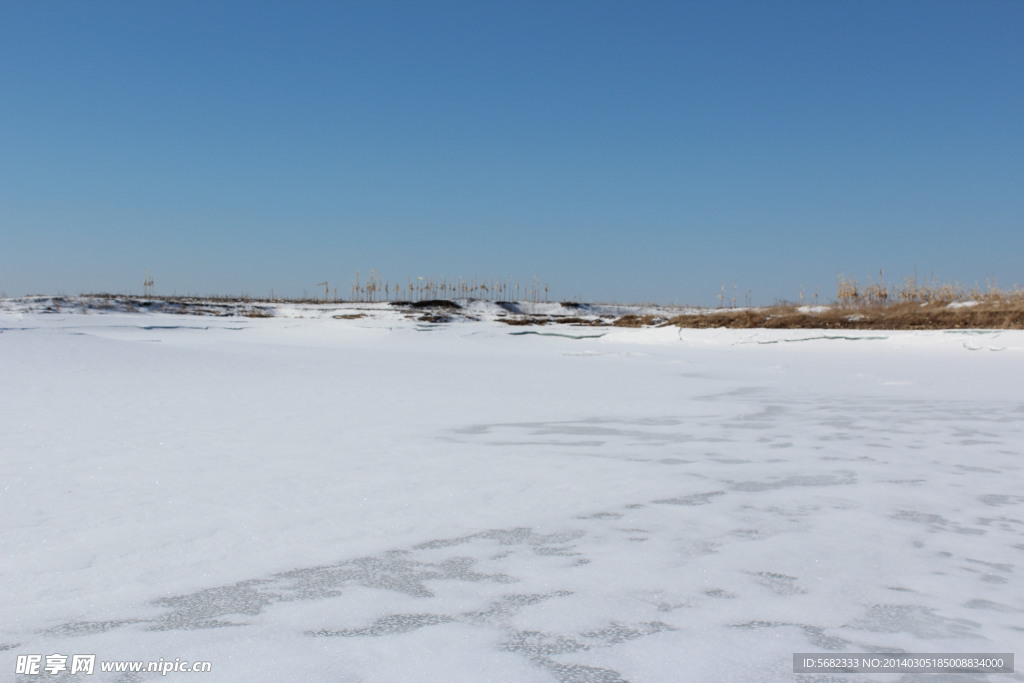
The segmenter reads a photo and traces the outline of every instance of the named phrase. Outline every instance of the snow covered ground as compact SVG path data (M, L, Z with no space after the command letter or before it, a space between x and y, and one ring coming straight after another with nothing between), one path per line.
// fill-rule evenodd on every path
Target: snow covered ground
M0 312L0 413L2 420L0 671L12 680L407 681L1021 681L1024 675L792 674L793 652L1024 652L1024 332L859 332L512 327L485 318L437 326L409 319L382 304L360 319L336 319L325 306L265 319L141 313L44 313L26 309ZM212 672L168 674L15 674L18 655L95 654L98 661L210 661Z

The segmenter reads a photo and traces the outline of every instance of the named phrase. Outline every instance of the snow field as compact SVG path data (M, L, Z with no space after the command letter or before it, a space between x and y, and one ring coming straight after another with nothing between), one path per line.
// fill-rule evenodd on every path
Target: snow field
M429 326L382 311L364 319L212 318L158 314L48 315L30 312L0 314L4 561L1 644L11 672L16 654L96 653L101 660L212 660L210 680L455 681L735 681L815 680L791 674L793 652L1011 652L1024 640L1021 571L1024 537L1021 448L1024 443L1024 333L753 331L504 326L488 320ZM828 680L915 680L907 675L857 674ZM1022 680L1011 673L976 680Z

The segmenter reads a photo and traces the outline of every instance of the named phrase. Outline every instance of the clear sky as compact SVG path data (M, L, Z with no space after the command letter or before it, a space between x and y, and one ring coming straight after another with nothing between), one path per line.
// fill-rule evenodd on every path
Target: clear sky
M815 292L833 298L836 276L899 278L914 273L972 285L992 278L1005 288L1024 281L1024 0L640 0L350 1L170 0L0 0L0 289L10 297L28 293L141 292L145 270L153 274L157 292L301 296L326 279L345 293L357 269L404 281L414 276L541 278L559 298L712 304L723 284L761 304Z

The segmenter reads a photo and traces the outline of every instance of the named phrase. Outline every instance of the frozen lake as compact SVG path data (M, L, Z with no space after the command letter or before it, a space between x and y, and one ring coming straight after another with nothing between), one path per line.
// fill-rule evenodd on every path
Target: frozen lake
M801 652L1024 652L1024 332L861 332L514 327L487 320L432 326L381 308L362 319L336 319L321 309L262 319L119 313L89 314L0 313L0 414L2 418L2 670L15 680L404 681L1021 681L1024 674L792 674L792 655ZM95 654L98 661L210 661L212 673L14 675L18 655Z

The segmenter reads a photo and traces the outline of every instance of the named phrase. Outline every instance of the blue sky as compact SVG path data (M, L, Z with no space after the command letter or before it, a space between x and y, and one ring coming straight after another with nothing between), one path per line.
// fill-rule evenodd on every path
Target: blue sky
M417 276L541 278L557 298L713 304L722 284L760 304L805 295L835 296L835 277L934 277L964 283L1024 284L1024 3L1017 0L865 0L633 2L596 0L271 2L256 0L0 0L0 289L10 297L27 293L140 292L147 269L161 292L302 296L327 279L345 293L355 272L375 269L393 280Z

